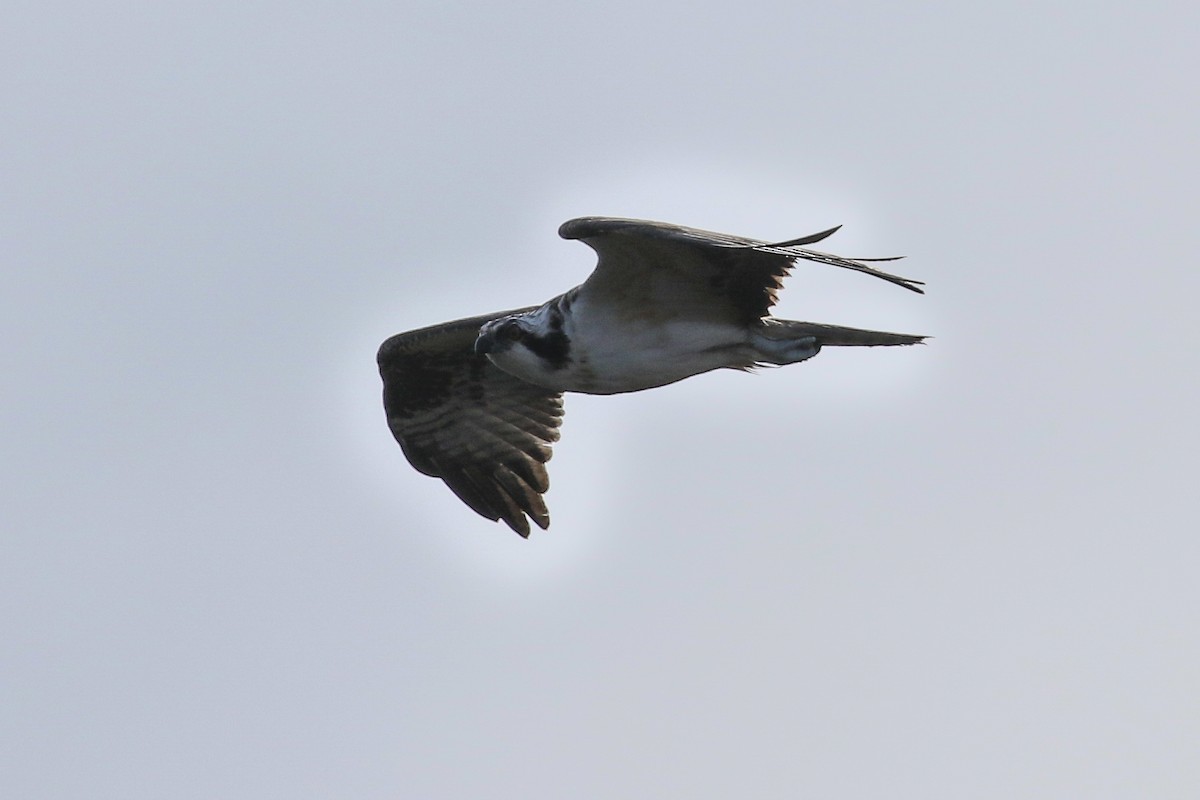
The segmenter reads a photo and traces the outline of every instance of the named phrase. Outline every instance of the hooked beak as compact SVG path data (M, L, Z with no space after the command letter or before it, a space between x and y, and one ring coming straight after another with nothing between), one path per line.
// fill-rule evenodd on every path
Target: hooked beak
M495 335L490 332L481 332L474 343L474 351L476 355L483 356L493 351L496 341Z

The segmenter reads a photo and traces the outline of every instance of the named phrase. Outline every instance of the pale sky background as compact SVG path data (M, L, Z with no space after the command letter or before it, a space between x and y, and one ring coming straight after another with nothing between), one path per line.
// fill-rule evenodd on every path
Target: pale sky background
M5 798L921 798L1194 798L1200 782L1200 603L1197 187L1200 183L1199 11L1185 3L456 3L6 3L0 30L2 468L0 492L0 792ZM412 471L385 427L373 354L395 331L545 300L587 277L592 251L554 235L559 222L584 213L643 217L775 240L846 224L827 249L853 256L907 254L898 272L928 281L927 297L829 267L799 266L784 293L780 316L934 335L925 348L825 352L809 363L755 375L714 373L656 391L613 398L572 397L551 470L552 529L526 541L466 509L441 483Z

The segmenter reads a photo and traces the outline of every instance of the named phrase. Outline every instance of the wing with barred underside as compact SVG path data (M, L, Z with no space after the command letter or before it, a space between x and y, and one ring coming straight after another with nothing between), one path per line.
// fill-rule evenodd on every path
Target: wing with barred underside
M563 411L561 395L511 376L472 350L479 328L487 321L532 309L518 309L433 326L392 336L381 345L377 359L383 383L383 401L390 429L411 464L423 474L441 478L460 499L483 517L503 521L524 538L530 534L529 520L546 530L550 517L542 495L550 487L545 463L551 458L551 444L558 440Z

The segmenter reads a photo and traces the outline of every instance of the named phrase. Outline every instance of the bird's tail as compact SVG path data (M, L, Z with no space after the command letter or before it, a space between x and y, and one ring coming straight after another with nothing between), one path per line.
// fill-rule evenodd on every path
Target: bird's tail
M926 336L894 333L807 322L767 318L759 332L765 339L780 341L810 336L815 338L820 346L886 346L918 344L923 342Z

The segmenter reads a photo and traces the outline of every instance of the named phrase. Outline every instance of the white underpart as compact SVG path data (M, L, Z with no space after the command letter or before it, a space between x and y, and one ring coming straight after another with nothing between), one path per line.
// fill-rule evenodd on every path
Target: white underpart
M568 372L565 389L601 394L635 391L660 386L723 367L747 366L754 360L745 329L729 324L678 321L652 322L631 320L615 325L579 327L572 339L573 361L564 372Z
M489 355L493 362L506 371L529 382L555 390L597 394L610 394L636 391L661 386L719 368L744 368L757 364L789 365L813 357L820 350L812 336L787 337L782 329L772 329L772 336L764 336L760 329L733 324L673 318L649 308L641 315L616 313L609 305L593 306L580 295L564 319L564 331L570 340L570 362L557 370L521 344ZM541 335L550 331L546 308L525 316L529 323L535 325Z
M497 365L516 376L551 389L596 394L609 394L634 391L665 385L701 373L724 367L745 367L764 358L752 343L750 332L744 327L727 323L674 319L655 314L652 308L647 315L621 315L606 306L596 308L581 296L576 299L564 321L564 331L570 340L571 362L556 370L519 344L492 357ZM532 316L544 331L547 323L539 311Z

